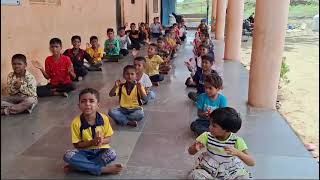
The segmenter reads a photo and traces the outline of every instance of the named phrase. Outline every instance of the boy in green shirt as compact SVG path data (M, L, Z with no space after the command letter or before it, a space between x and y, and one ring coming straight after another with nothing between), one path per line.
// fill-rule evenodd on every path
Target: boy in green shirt
M106 54L107 61L112 62L118 62L119 58L120 58L120 44L119 40L115 38L114 31L112 28L108 28L107 30L107 34L108 38L105 42L104 45L104 50Z

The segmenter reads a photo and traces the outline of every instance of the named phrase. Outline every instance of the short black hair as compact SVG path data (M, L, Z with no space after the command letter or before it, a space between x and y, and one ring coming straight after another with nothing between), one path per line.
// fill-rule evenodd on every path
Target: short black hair
M235 133L239 131L241 127L242 121L240 116L238 112L234 109L230 107L222 107L224 108L219 108L214 110L210 115L210 122L213 123L217 124L223 129L230 132Z
M125 27L120 27L118 30L118 31L125 30Z
M130 26L135 25L137 25L135 23L131 23Z
M58 38L52 38L49 42L50 45L56 44L60 44L58 45L62 46L62 41Z
M145 25L145 24L146 23L142 22L141 21L140 26Z
M205 83L207 83L216 88L217 89L222 89L223 85L223 81L222 79L216 71L215 71L210 74L205 76Z
M73 35L75 36L72 36L71 41L72 42L77 39L80 40L81 43L81 37L77 35Z
M100 95L98 91L96 89L92 88L86 88L82 90L81 90L79 94L79 102L81 98L84 94L85 94L89 93L94 95L99 103L100 99Z
M133 69L136 70L136 67L133 65L126 65L123 69L123 73L124 75L126 71L127 72L129 69Z
M205 55L201 57L202 62L204 60L206 60L210 62L210 64L213 64L215 62L215 58L213 56Z
M135 61L141 61L146 62L146 61L145 57L141 56L137 56L139 57L135 57L134 60Z
M209 38L210 36L208 32L206 31L202 33L203 36L204 34L204 36Z
M173 23L172 27L177 26L177 23Z
M158 52L158 45L154 43L152 43L148 45L151 46L155 47Z
M159 41L164 41L166 40L162 37L160 37L157 39L157 43Z
M96 36L91 36L90 38L90 42L92 42L94 40L98 40L98 37Z
M115 33L114 32L113 28L108 28L107 31L107 33L111 32Z
M16 59L21 61L25 64L27 64L26 56L22 54L16 54L12 56L11 61L12 63L14 59L15 61Z

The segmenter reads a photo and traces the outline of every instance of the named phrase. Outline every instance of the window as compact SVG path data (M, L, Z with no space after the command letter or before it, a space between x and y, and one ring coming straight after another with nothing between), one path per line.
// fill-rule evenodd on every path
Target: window
M1 5L13 5L17 6L21 4L21 1L20 3L21 0L1 0Z
M153 0L153 13L158 13L158 0Z

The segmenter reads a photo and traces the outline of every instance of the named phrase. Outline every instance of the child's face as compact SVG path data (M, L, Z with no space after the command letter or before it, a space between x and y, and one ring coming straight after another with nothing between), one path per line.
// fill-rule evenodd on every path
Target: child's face
M206 40L204 39L206 39L204 34L201 34L200 37L200 39L202 42Z
M149 28L149 24L147 22L145 25L145 28Z
M134 63L134 64L136 68L136 72L138 73L139 71L139 73L144 72L145 62L143 61L139 61L135 60Z
M73 47L77 49L79 49L81 45L81 41L78 39L74 39L72 42Z
M81 111L84 115L91 115L97 112L97 111L99 107L99 103L95 95L91 93L86 93L81 96L79 102L79 107Z
M149 46L148 49L148 56L152 56L156 55L157 52L156 47L153 46Z
M135 30L136 29L136 25L132 25L130 26L131 30Z
M209 130L212 136L213 135L215 137L225 137L228 132L226 130L222 129L223 128L219 125L215 123L210 123Z
M21 60L19 59L13 59L12 64L12 68L15 74L20 74L24 73L27 65Z
M114 32L108 32L107 35L109 39L113 40L114 38Z
M90 43L91 44L93 48L97 48L98 46L98 40L97 39L93 39Z
M203 56L208 54L208 49L203 47L202 46L199 50L200 56Z
M62 46L60 44L56 43L50 45L50 50L53 56L54 55L60 55L62 48Z
M162 41L157 41L157 44L160 49L162 49L165 45L164 41L160 40Z
M136 79L136 70L134 69L129 69L123 74L125 75L123 75L125 80L128 82L134 82Z
M205 59L203 59L201 63L202 67L203 70L206 71L210 70L213 65L214 64L210 63L211 62Z
M125 35L125 30L123 29L122 28L119 32L119 33L121 37Z
M215 87L210 84L206 82L205 81L204 88L205 86L205 91L209 97L213 97L218 93L220 89L215 88Z

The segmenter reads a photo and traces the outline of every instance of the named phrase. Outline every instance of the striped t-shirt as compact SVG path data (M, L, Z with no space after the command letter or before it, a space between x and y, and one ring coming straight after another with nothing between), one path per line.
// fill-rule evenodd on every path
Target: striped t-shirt
M208 132L204 132L199 136L197 137L196 141L200 142L206 147L209 154L217 160L221 162L225 162L229 160L227 159L233 156L228 154L227 154L224 149L225 148L223 147L232 146L240 151L244 151L244 150L248 149L246 144L242 138L235 135L232 132L228 139L224 141L221 141L217 139Z

